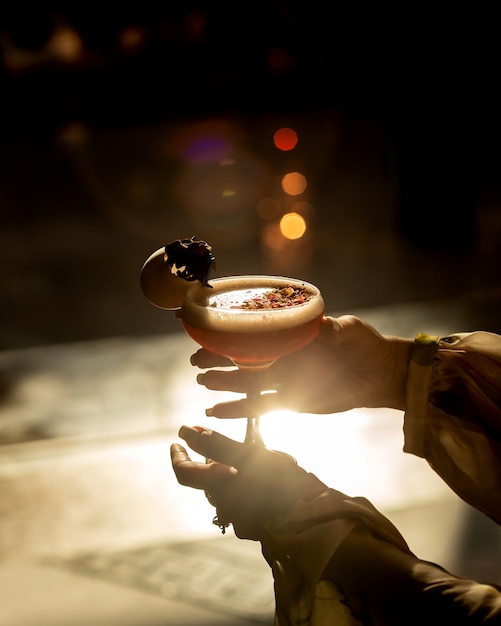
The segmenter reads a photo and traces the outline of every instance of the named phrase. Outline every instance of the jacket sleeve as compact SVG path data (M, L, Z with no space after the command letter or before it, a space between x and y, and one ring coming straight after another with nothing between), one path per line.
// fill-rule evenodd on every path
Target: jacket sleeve
M407 388L407 408L404 420L404 451L425 458L434 471L466 502L501 524L501 336L486 331L451 335L442 339L418 334L409 368Z
M276 626L358 626L362 625L415 626L425 623L431 626L453 623L457 626L501 626L501 588L495 584L486 584L455 576L438 565L421 560L411 552L396 528L365 499L349 497L327 487L320 495L317 488L314 498L306 500L299 499L268 524L262 541L263 553L273 572L275 582ZM404 451L425 458L431 466L460 497L501 524L501 353L501 337L492 333L476 332L458 334L441 339L422 335L417 336L408 375L407 406L404 422Z
M328 488L311 499L297 500L285 512L269 522L262 543L263 553L274 575L276 606L275 626L423 626L442 626L450 623L456 626L501 626L501 588L457 577L435 564L421 560L411 552L397 529L364 498L352 498Z

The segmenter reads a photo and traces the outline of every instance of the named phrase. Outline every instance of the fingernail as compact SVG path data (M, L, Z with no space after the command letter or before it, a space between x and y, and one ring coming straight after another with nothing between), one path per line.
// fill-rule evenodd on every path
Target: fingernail
M182 425L179 430L178 434L182 439L188 443L193 443L198 439L200 435L205 435L211 433L210 429L200 426L191 427Z
M201 373L197 375L196 380L198 384L203 384L204 377L205 375Z
M190 364L194 366L196 366L197 365L196 354L192 354L190 357Z
M187 426L181 426L178 432L179 437L180 437L187 442L191 442L195 441L198 436L200 435L200 431L195 428Z
M213 412L213 408L209 408L205 410L205 415L208 417L215 417L214 413Z

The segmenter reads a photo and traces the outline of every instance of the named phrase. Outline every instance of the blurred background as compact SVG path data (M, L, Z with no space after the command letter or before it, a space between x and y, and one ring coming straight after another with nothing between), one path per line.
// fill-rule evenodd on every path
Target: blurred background
M165 242L193 234L214 244L219 274L263 271L294 274L319 282L330 308L347 311L355 307L447 295L496 285L500 234L499 202L500 140L499 99L495 79L499 53L488 11L454 12L436 6L431 15L386 4L332 2L328 11L321 3L258 2L229 8L222 3L173 3L142 1L123 3L119 10L105 10L98 3L7 3L0 11L0 39L2 83L0 214L2 220L0 253L2 262L0 343L4 348L113 335L164 332L168 324L163 314L152 310L137 290L137 273L145 258ZM280 220L289 213L302 223L292 235L280 231ZM281 128L292 128L298 138L276 145L273 134ZM283 188L282 176L295 172L302 177L292 190Z
M173 483L165 460L179 424L199 421L215 396L198 388L188 360L193 348L174 316L149 305L139 290L139 270L149 254L172 240L195 235L213 245L218 274L269 273L299 276L320 286L330 314L358 313L387 333L448 332L477 329L501 332L501 124L497 78L500 56L494 16L488 8L408 7L388 3L336 2L173 3L145 0L124 2L112 8L91 2L5 2L0 10L0 264L0 466L3 497L0 536L4 592L11 604L3 625L20 626L89 623L87 597L98 597L110 611L93 615L95 624L221 624L270 619L268 573L261 574L261 561L225 536L228 555L204 542L210 529L210 508L198 516L200 494L187 494ZM287 449L334 487L372 497L384 510L393 512L430 559L492 577L491 558L476 541L481 533L497 546L497 534L445 492L417 459L401 459L401 418L388 411L376 420L359 411L347 423L315 417L313 422L287 415L302 446L269 424L265 439ZM44 597L54 600L63 566L77 562L77 571L110 579L113 561L130 587L145 589L144 578L136 575L145 558L145 545L151 560L174 563L151 597L118 595L117 588L85 588L65 606L36 597L29 603L14 600L29 581L54 580ZM179 563L196 554L199 560L183 581L205 567L212 582L236 562L232 550L243 551L246 573L257 567L255 593L246 592L261 609L242 609L242 595L230 606L228 586L206 597L205 582L183 598ZM318 429L331 431L330 448L318 450ZM216 612L185 613L197 604ZM324 464L305 451L308 440ZM446 545L436 518L446 525ZM158 604L157 596L179 604Z

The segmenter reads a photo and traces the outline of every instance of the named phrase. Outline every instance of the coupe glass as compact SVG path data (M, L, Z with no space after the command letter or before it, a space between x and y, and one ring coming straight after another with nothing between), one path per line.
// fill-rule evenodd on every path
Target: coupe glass
M252 400L263 392L262 384L263 374L270 365L280 357L295 352L313 340L319 332L319 326L324 313L324 301L318 288L302 280L286 277L259 275L245 275L218 278L210 281L210 286L195 284L186 291L181 309L175 313L181 320L188 335L201 346L214 353L227 357L249 377L247 397ZM250 414L247 419L246 442L264 445L259 429L260 415L252 408L256 403L250 402Z

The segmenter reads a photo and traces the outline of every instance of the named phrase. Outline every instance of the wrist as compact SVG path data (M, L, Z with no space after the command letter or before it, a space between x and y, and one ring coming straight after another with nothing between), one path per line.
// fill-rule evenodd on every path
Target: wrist
M383 406L406 411L407 401L406 396L406 392L409 364L412 356L414 345L414 340L412 339L397 337L388 337L387 339L390 343L393 354L392 365L388 373L389 381L387 388L388 396Z
M267 506L264 513L264 522L267 523L280 516L286 514L292 505L298 501L309 502L328 489L326 485L317 478L314 474L305 472L303 476L294 480L288 485L284 485L274 499Z

